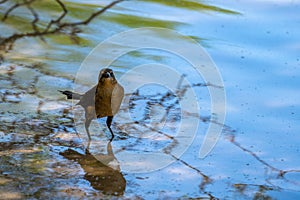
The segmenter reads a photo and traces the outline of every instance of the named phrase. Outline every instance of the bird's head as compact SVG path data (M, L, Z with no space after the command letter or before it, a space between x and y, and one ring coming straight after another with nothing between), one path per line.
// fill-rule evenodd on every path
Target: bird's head
M105 68L101 70L99 74L98 81L98 82L103 84L108 83L115 84L117 82L112 69L108 68Z

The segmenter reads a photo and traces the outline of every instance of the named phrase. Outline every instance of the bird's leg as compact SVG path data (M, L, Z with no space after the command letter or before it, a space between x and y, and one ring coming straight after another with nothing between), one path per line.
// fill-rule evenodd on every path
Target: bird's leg
M112 136L111 137L110 141L112 141L114 137L114 134L110 126L111 126L112 120L113 120L113 116L108 116L106 122L106 124L111 133Z
M95 110L93 106L88 106L86 107L85 108L85 127L89 140L91 140L90 132L89 131L89 127L91 123L91 122L95 117Z
M88 143L86 149L87 150L91 149L90 148L90 145L91 141L89 138Z
M86 118L85 123L85 127L89 140L91 140L91 137L89 131L89 127L91 123L92 119L90 118Z

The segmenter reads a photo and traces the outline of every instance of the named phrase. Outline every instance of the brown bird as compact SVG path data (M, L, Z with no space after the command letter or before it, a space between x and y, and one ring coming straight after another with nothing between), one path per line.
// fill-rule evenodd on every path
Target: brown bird
M67 99L76 99L80 101L76 105L82 106L85 110L85 128L89 139L91 139L89 131L89 127L92 120L98 118L107 117L106 124L111 134L111 141L113 140L114 134L111 128L111 124L114 116L118 111L120 107L122 100L124 96L124 89L117 81L112 70L108 68L105 68L100 71L98 79L98 84L93 87L84 94L80 94L69 91L59 91L63 94L67 96Z

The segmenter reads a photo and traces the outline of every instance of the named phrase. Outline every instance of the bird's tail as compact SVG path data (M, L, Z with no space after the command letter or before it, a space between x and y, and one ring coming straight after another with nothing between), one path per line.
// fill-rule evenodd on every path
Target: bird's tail
M71 99L80 100L82 96L81 94L75 93L67 90L63 91L58 90L60 91L58 92L62 92L61 93L67 96L67 99Z

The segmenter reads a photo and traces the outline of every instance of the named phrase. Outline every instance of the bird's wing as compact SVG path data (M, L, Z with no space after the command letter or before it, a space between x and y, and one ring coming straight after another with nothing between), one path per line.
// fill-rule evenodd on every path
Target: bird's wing
M82 105L84 107L90 106L94 106L95 102L95 95L97 87L98 86L95 86L93 87L84 94L83 93L82 97L78 103L78 105Z
M120 84L116 84L112 93L111 104L112 111L113 115L114 115L118 112L122 101L124 96L124 89Z

